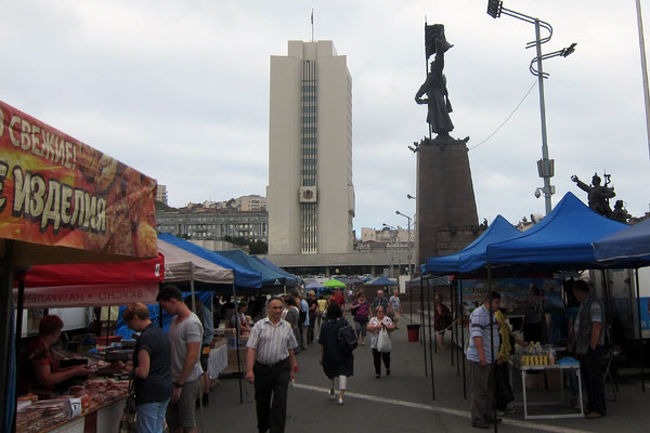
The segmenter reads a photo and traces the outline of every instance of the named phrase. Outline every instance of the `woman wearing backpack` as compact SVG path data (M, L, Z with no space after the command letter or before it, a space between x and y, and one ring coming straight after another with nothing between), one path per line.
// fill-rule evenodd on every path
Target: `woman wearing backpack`
M338 376L339 382L339 387L338 404L343 405L343 398L347 383L347 377L353 376L353 364L354 358L350 348L341 337L342 333L347 331L343 328L350 328L348 331L353 332L348 322L342 316L341 308L335 303L331 303L327 308L326 318L321 327L320 336L318 341L321 346L321 351L320 362L326 375L330 380L330 386L329 397L332 401L336 399L335 386L335 380Z
M360 345L365 345L364 340L366 336L367 330L367 326L369 319L369 304L363 292L358 295L357 299L352 302L351 306L351 310L355 311L353 319L355 323L355 329L359 343Z

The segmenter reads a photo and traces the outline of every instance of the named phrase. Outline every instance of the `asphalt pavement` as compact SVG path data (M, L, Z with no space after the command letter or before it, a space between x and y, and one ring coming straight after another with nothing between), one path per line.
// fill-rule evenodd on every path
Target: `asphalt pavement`
M434 356L434 371L435 401L433 397L430 371L425 377L424 351L421 343L408 342L406 327L409 318L407 313L392 337L393 344L391 374L376 380L369 346L360 346L355 350L354 376L349 379L344 405L340 406L328 399L329 382L318 363L320 346L314 343L297 355L299 367L296 383L289 388L286 433L360 432L379 431L383 433L450 432L476 432L481 430L471 427L469 417L469 400L463 399L463 383L461 370L455 361L452 367L450 349L440 350ZM607 384L608 416L597 420L587 420L582 418L524 421L521 394L517 393L516 412L503 416L503 422L489 431L510 432L621 432L630 433L650 431L650 425L643 416L650 407L650 388L643 394L637 374L622 379L618 393L614 395L612 386ZM209 405L198 411L200 432L228 431L232 433L257 432L253 386L242 379L242 400L240 404L239 381L235 378L223 378L219 387L211 392ZM534 401L559 399L559 391L528 392ZM572 413L558 404L553 410L565 413ZM530 410L540 414L541 407L533 406ZM469 399L469 383L466 394Z

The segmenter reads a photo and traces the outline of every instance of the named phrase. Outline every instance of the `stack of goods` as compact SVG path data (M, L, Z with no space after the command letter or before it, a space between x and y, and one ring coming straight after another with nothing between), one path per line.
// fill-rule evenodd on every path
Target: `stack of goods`
M122 397L126 396L128 389L128 380L117 381L113 379L91 379L84 382L84 385L71 387L69 390L70 395L77 397L82 399L82 404L84 411L92 410L103 404Z
M25 433L37 432L46 427L52 426L64 422L68 417L68 405L66 401L62 399L55 399L51 400L46 400L36 401L17 412L16 419L16 433L27 432Z
M541 367L555 364L555 352L551 346L542 347L539 342L535 343L531 342L526 348L517 348L517 359L519 359L521 367Z
M92 379L84 382L84 384L71 386L66 394L56 399L38 401L37 395L31 394L17 397L18 409L16 419L16 433L24 433L38 432L43 429L63 422L71 417L69 400L74 399L81 399L82 414L96 409L105 404L126 396L129 382L125 380L119 381L112 379Z

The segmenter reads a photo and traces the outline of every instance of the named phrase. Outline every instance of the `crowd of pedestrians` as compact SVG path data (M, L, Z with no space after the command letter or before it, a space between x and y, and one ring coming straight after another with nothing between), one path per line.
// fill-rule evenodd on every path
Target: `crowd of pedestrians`
M349 303L342 291L338 290L326 299L312 291L301 297L298 293L269 298L259 320L251 327L246 316L248 305L244 302L238 304L229 322L243 333L248 333L245 378L254 385L258 432L284 432L288 386L298 372L297 353L318 344L319 360L328 383L329 398L342 406L350 378L354 375L354 348L365 345L369 336L375 379L391 375L392 332L397 329L402 308L397 289L389 299L381 289L370 303L363 291L349 295ZM133 303L124 310L123 318L129 327L140 334L134 350L133 363L125 368L133 373L136 399L137 431L144 433L161 433L165 419L171 433L193 433L197 431L196 410L198 401L208 402L207 356L214 327L210 312L199 300L183 299L181 290L173 286L163 286L157 299L163 310L174 316L168 334L152 324L147 306ZM497 415L512 410L513 394L509 381L508 363L514 342L509 322L500 307L501 298L499 292L492 292L472 312L469 318L469 337L467 353L471 390L471 425L478 428L488 428L501 420ZM598 418L607 414L600 370L603 341L603 303L591 293L586 283L578 281L571 287L580 307L571 326L570 349L579 357L587 391L587 418ZM436 336L440 348L444 350L444 333L452 320L450 310L437 295L434 303Z

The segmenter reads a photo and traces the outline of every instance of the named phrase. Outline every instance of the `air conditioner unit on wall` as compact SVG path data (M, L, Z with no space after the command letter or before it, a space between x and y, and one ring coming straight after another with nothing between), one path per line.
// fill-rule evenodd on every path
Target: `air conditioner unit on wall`
M299 192L299 199L300 203L317 203L317 186L301 186Z

